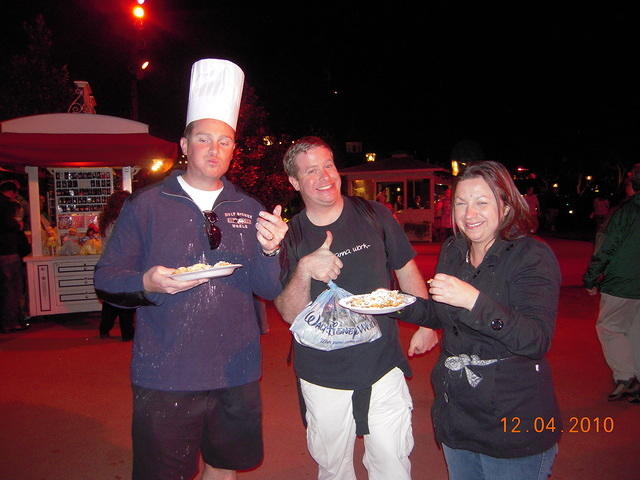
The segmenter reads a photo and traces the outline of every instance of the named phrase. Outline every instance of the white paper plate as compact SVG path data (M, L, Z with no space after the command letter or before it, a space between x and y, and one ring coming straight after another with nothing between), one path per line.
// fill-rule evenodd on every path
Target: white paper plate
M350 305L350 301L355 298L359 298L367 295L355 295L340 299L338 302L341 306L357 313L368 314L382 314L391 313L402 309L416 301L416 297L406 294L401 294L404 301L401 305L381 308L376 308L354 307Z
M202 270L171 275L171 278L180 281L186 281L207 278L216 278L231 275L238 268L242 266L241 264L231 264L204 270Z

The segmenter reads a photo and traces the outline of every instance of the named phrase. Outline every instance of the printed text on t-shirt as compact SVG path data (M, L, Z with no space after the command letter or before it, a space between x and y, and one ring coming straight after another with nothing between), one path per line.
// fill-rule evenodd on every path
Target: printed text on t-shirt
M335 254L339 258L359 251L362 250L370 248L372 246L369 244L363 243L350 248L349 248Z

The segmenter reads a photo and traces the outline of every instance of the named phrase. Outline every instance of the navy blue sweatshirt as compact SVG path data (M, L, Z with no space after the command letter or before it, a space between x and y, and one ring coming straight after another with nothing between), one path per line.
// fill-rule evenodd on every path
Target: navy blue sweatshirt
M106 249L96 267L95 286L100 296L116 306L137 308L132 370L132 381L134 385L158 390L195 391L238 386L257 380L261 374L260 355L260 328L253 295L272 300L280 293L278 258L264 256L256 237L255 223L259 212L264 209L260 203L223 178L224 188L212 208L218 216L217 226L221 229L222 239L219 249L211 250L206 232L207 223L201 211L179 185L176 177L184 172L175 172L164 181L138 191L128 199L116 223ZM172 268L200 263L214 264L219 261L243 264L232 275L213 279L207 283L177 294L149 293L143 290L143 274L156 264Z

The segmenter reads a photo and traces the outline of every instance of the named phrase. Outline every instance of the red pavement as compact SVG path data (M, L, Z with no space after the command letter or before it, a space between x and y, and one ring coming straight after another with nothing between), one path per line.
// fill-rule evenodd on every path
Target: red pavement
M0 399L2 418L0 433L0 480L114 480L130 478L130 419L131 397L128 375L131 345L117 340L100 340L97 335L98 318L96 314L41 318L29 331L0 336ZM591 253L591 243L546 238L558 256L564 274L557 331L550 357L553 367L557 393L568 428L574 426L575 432L564 434L552 478L556 480L640 480L640 450L638 446L640 426L640 406L621 402L607 402L605 398L612 386L610 372L605 363L593 328L599 299L587 295L580 286L580 279ZM263 337L264 355L263 396L264 400L265 460L259 469L239 475L241 479L292 480L315 478L315 465L306 450L304 432L298 412L293 373L286 363L290 334L273 309L269 308L271 332ZM427 378L437 355L433 352L410 361L415 374L409 385L414 401L414 435L416 443L412 456L413 478L417 480L446 480L446 470L441 453L433 439L429 410L434 395ZM431 277L439 248L437 244L417 244L419 266L426 278ZM362 448L360 440L355 453L359 479L366 479L366 474L360 463ZM407 346L413 328L404 324L400 327L402 343Z

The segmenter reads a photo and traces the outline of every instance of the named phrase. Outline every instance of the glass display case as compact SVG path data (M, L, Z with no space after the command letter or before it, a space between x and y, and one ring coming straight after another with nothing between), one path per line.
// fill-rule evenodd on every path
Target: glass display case
M0 157L5 163L23 168L28 180L29 225L27 229L31 238L32 254L24 258L27 267L29 316L100 310L100 305L93 288L93 271L100 255L89 249L76 253L77 248L70 248L68 253L62 250L63 238L68 236L69 246L76 242L67 234L76 232L77 241L83 241L88 225L96 222L100 212L114 190L133 190L132 178L136 170L166 160L167 170L177 157L177 143L149 135L149 125L127 119L91 113L57 113L35 115L0 121Z
M80 234L84 232L91 223L97 224L97 217L107 202L114 189L114 177L112 168L58 168L51 170L54 178L55 206L57 228L61 239L73 226Z
M93 285L93 272L100 255L84 252L81 247L81 241L89 225L98 223L98 216L114 190L117 177L112 167L96 167L92 168L48 168L47 183L49 187L44 203L52 208L45 208L51 217L54 234L47 236L47 232L43 232L44 247L45 256L32 256L25 259L27 265L29 294L29 311L32 316L68 312L96 310L100 307Z

